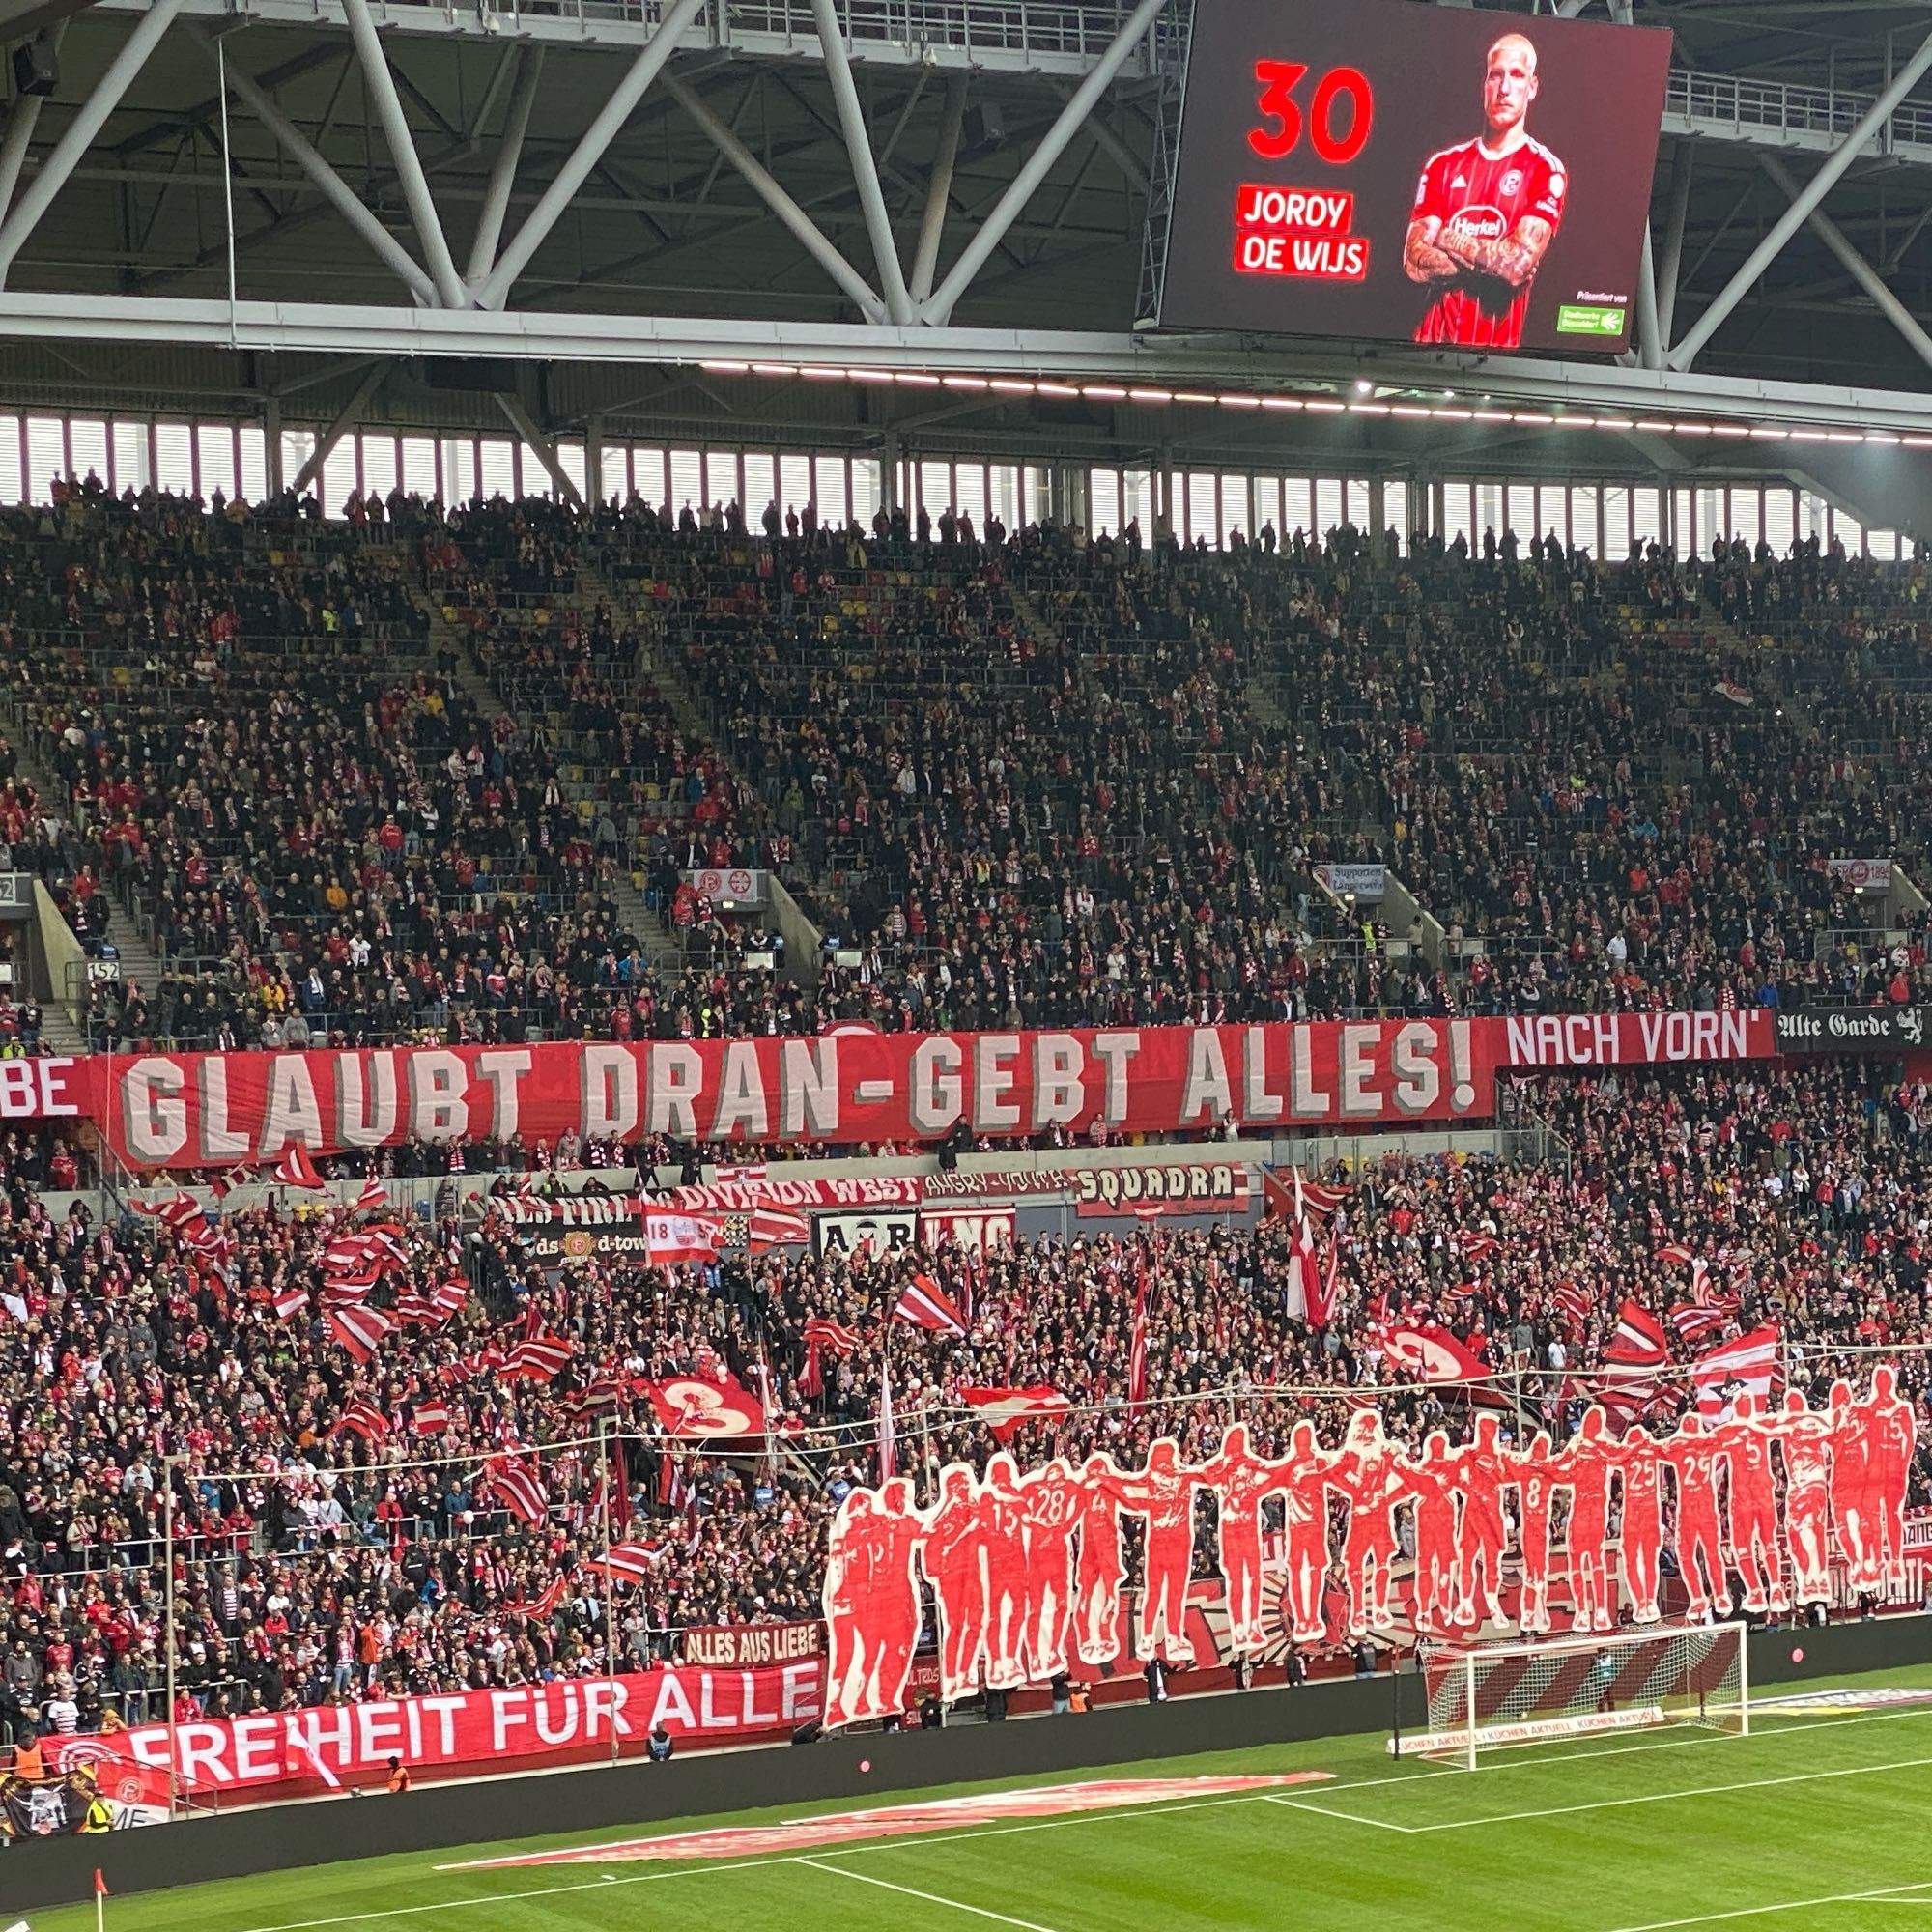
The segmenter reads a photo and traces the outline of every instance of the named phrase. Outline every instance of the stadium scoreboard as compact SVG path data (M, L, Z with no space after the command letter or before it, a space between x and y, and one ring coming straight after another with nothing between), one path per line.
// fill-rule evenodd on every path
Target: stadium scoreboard
M1613 353L1629 346L1668 71L1670 34L1658 30L1384 0L1199 0L1189 51L1160 325L1413 342L1464 348Z

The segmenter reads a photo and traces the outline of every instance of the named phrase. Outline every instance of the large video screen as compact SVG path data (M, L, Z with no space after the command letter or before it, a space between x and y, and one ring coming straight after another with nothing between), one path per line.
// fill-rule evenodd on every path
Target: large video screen
M1198 0L1188 65L1160 324L1502 350L1618 352L1634 338L1634 296L1666 86L1670 35L1664 31L1385 0Z

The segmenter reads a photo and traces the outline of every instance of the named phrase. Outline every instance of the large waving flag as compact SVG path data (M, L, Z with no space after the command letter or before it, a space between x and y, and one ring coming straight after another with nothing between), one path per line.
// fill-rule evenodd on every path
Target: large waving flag
M1050 1386L1006 1387L967 1387L958 1389L959 1398L1002 1443L1009 1442L1027 1422L1057 1419L1070 1411L1070 1398Z
M892 1312L892 1318L936 1332L965 1336L966 1324L962 1311L930 1274L915 1274L902 1292Z

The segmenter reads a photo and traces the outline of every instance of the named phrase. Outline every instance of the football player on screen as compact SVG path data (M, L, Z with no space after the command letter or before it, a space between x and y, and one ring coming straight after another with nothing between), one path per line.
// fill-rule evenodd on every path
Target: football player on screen
M1488 51L1483 91L1486 130L1474 140L1432 155L1422 171L1405 246L1404 265L1410 279L1435 292L1413 335L1417 342L1503 349L1519 348L1533 277L1560 223L1568 181L1562 161L1526 131L1526 114L1538 92L1537 51L1526 36L1513 31L1498 38Z

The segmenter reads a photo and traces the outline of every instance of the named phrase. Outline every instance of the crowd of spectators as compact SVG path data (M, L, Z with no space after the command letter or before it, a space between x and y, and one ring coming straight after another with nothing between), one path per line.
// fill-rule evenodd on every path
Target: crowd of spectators
M1713 1291L1738 1302L1726 1333L1777 1321L1793 1383L1814 1390L1894 1349L1915 1406L1928 1391L1918 1349L1932 1344L1932 1091L1851 1061L1539 1076L1523 1094L1560 1138L1542 1164L1389 1156L1327 1178L1345 1190L1321 1230L1340 1249L1339 1319L1319 1336L1286 1310L1287 1223L1162 1228L1040 1242L970 1261L953 1250L768 1255L667 1270L613 1257L538 1266L501 1198L455 1181L416 1216L267 1203L214 1217L228 1250L217 1263L164 1214L96 1227L81 1207L54 1220L27 1139L11 1137L0 1241L0 1724L107 1727L163 1716L162 1484L172 1481L180 1712L218 1714L597 1670L610 1660L602 1584L581 1567L604 1537L603 1458L582 1444L600 1416L617 1428L630 1535L662 1547L650 1582L615 1592L617 1662L648 1666L696 1625L814 1615L826 1520L842 1486L872 1474L888 1314L914 1270L930 1269L972 1307L964 1340L895 1326L890 1365L902 1463L916 1471L993 1445L958 1400L964 1385L1051 1385L1074 1405L1059 1423L1027 1425L1019 1453L1103 1447L1132 1464L1157 1432L1204 1452L1236 1414L1272 1454L1303 1414L1338 1431L1363 1388L1379 1387L1392 1435L1466 1425L1463 1398L1404 1385L1378 1335L1388 1321L1438 1321L1502 1376L1530 1421L1574 1427L1626 1293L1661 1314L1686 1292L1686 1270L1659 1253L1679 1243L1707 1264ZM440 1321L393 1327L361 1361L325 1316L325 1247L350 1224L393 1227L409 1261L369 1297L380 1310L463 1272L463 1306ZM771 1395L783 1460L667 1443L638 1381L725 1373ZM547 1520L522 1524L481 1480L489 1458L525 1458L548 1492ZM549 1380L504 1374L507 1351L533 1334L569 1344L569 1361ZM822 1389L806 1386L806 1324L817 1316L853 1331L855 1351L821 1358ZM1127 1400L1133 1310L1146 1283L1147 1403ZM1932 1495L1932 1468L1920 1452L1914 1499Z

